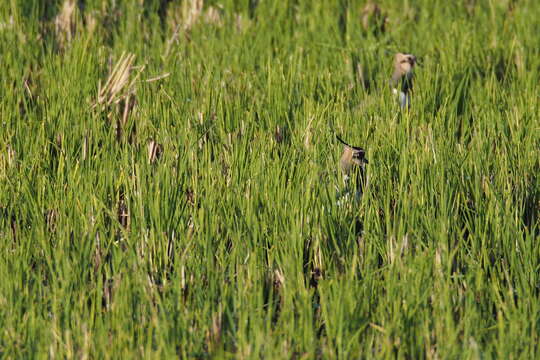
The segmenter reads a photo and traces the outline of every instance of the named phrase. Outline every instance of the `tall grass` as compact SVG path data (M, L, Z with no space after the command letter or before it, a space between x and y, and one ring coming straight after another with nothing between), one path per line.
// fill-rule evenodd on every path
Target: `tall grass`
M534 0L441 2L384 0L378 3L385 21L384 31L362 26L363 2L341 1L80 1L60 18L65 2L11 0L0 3L0 118L0 357L11 358L396 358L535 358L539 356L540 184L540 138L538 84L540 52L537 42L540 4ZM333 134L366 148L368 161L366 190L360 202L337 206L336 195L342 185L338 164L341 149ZM388 87L393 53L411 52L420 58L410 112L401 112ZM133 54L124 78L131 86L119 87L110 105L97 98L123 54Z

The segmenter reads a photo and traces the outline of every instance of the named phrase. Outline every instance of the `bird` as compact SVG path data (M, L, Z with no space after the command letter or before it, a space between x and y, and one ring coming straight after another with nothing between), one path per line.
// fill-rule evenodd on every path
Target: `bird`
M355 191L355 199L359 200L362 194L363 186L365 182L365 165L369 163L368 159L365 156L365 150L360 147L350 145L347 143L337 135L336 136L337 140L343 144L344 146L342 155L340 159L340 166L345 185L345 189L339 196L339 197L347 200L353 187ZM338 206L343 202L338 199Z
M397 53L394 58L394 71L390 83L391 83L393 94L398 95L398 99L401 109L409 108L411 103L410 92L412 89L414 73L412 73L417 61L416 56L411 54Z

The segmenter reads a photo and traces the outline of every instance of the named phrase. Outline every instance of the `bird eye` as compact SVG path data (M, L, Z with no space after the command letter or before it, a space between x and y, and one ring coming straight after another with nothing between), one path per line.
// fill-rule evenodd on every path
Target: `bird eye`
M401 63L406 63L410 62L406 59L404 60L402 60Z

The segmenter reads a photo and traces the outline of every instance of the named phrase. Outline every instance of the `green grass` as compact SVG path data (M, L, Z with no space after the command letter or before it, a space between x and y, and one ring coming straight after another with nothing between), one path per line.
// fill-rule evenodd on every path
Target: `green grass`
M361 28L361 1L206 1L201 16L188 30L177 0L165 7L158 0L132 1L87 0L75 11L72 40L54 29L63 1L9 0L0 4L0 225L0 358L212 358L319 359L335 358L530 359L539 357L540 305L540 136L538 83L540 64L538 41L540 3L533 0L478 0L471 13L463 2L381 0L380 7L390 19L383 34ZM134 87L136 102L119 137L114 129L122 114L116 107L94 106L99 88L123 52L136 54L134 65L146 65ZM367 187L360 203L337 207L336 193L342 183L337 166L341 150L334 133L367 150ZM410 52L420 57L411 111L400 113L388 87L394 52ZM150 163L146 152L150 138L162 145L162 156ZM127 227L120 223L119 210L127 212ZM207 15L211 6L220 16L219 22ZM143 81L169 72L169 77L153 82ZM360 80L356 65L361 64L366 88ZM274 136L278 126L283 136L279 143Z

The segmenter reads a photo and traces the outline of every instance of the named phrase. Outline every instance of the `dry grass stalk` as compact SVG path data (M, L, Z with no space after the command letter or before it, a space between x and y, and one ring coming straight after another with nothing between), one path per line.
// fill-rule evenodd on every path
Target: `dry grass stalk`
M368 1L362 10L361 15L361 20L362 26L366 32L371 30L376 33L385 31L385 27L388 20L387 16L383 13L381 9L377 3L370 1Z
M102 304L106 311L112 310L114 303L114 296L116 291L119 287L120 283L120 279L117 277L112 278L104 279L103 283L103 287Z
M96 12L91 12L93 13L86 13L84 16L84 22L86 26L86 33L90 35L94 33L97 28L98 24L98 22Z
M81 154L81 160L85 160L87 158L88 150L88 135L85 135L83 142Z
M122 117L117 117L116 132L117 140L121 142L123 130L126 126L130 115L136 103L136 100L133 94L129 94L119 103L120 107L123 107ZM132 128L132 136L135 130L136 129Z
M123 192L121 192L119 197L117 213L118 220L121 226L126 230L129 228L130 220L130 216L128 207L126 203L125 196Z
M148 160L149 164L152 164L160 158L163 152L163 146L152 139L150 139L147 146L148 154Z
M12 167L15 163L16 156L16 152L15 151L10 144L7 144L6 149L6 153L2 154L1 161L2 166L1 166L4 171L8 168Z
M526 69L525 62L525 57L524 53L525 53L524 49L520 41L516 39L515 38L513 43L514 55L514 63L518 74L520 74L524 73Z
M11 167L15 162L16 154L15 150L10 146L12 145L8 145L7 148L7 155L8 163Z
M361 64L359 62L356 67L356 72L357 82L365 89L367 89L367 83L365 79L363 68Z
M221 9L216 7L210 6L203 13L204 0L189 0L181 2L181 4L172 4L168 7L167 14L167 20L169 28L172 29L172 36L168 39L163 57L167 58L171 51L173 44L177 43L180 35L184 35L189 42L190 36L190 32L193 27L202 20L207 24L209 24L221 27L223 24Z
M168 18L171 28L175 29L175 33L177 33L181 30L190 31L192 28L199 20L203 14L204 0L188 0L182 2L178 4L171 4L168 9Z
M7 21L0 22L0 31L7 30L9 30L13 28L15 24L13 16L11 15Z
M93 266L94 270L94 273L97 274L103 262L103 255L101 247L99 241L99 234L96 234L96 245L92 259Z
M169 55L172 48L173 44L177 43L179 35L180 35L180 26L178 25L174 27L173 35L167 41L164 54L162 56L163 58L167 58Z
M49 232L53 233L56 231L57 225L58 212L54 209L52 209L45 212L45 221L47 228Z
M19 113L23 118L26 114L27 110L35 106L37 101L39 98L40 89L39 84L40 82L41 70L36 70L32 65L26 71L22 79L22 85L24 90L22 96L18 98Z
M120 58L111 71L103 87L100 82L98 86L98 94L97 99L93 106L94 108L98 107L100 111L104 112L109 120L116 116L116 134L119 141L122 137L123 131L128 121L130 115L136 103L136 85L142 72L144 71L144 66L133 66L135 55L123 53Z
M34 95L32 89L33 88L35 88L34 84L31 82L31 78L28 77L23 80L23 84L26 92L27 92L28 98L32 100L34 99Z
M437 274L437 275L442 276L443 274L442 260L442 256L441 254L443 251L440 245L436 250L435 255L434 264L434 268Z
M275 269L274 272L274 278L273 282L274 288L278 291L284 286L285 282L285 278L281 270L279 269Z
M388 250L388 254L389 262L392 264L397 260L402 258L408 251L409 247L409 243L408 234L405 234L402 239L400 245L393 234L389 239Z
M314 115L310 115L307 126L304 133L304 145L306 149L309 149L311 146L312 128L312 124L314 119Z
M75 35L77 26L76 19L76 4L75 0L65 0L59 13L55 18L54 22L56 38L59 45L62 49L69 43L71 42Z
M170 76L170 73L166 73L149 79L147 79L144 81L148 83L150 82L154 82L160 80L161 80Z
M112 69L103 86L100 81L98 88L98 95L93 107L106 114L107 119L111 121L116 117L116 131L117 139L120 141L131 114L134 108L137 103L136 98L137 85L140 77L146 66L134 66L135 55L130 53L123 52L115 65L111 65ZM145 80L147 82L154 82L168 77L171 74L167 73Z
M205 12L204 17L205 22L208 24L217 25L215 26L221 27L223 24L222 18L220 10L214 7L210 6Z
M214 350L221 340L222 330L222 313L220 309L219 311L213 314L212 319L211 327L206 332L206 339L207 345L210 351Z
M141 74L144 69L144 66L132 66L136 55L128 53L127 55L124 51L114 67L102 88L100 81L98 88L98 97L95 106L99 105L104 106L110 106L114 104L117 104L130 95L134 94L136 89L136 83ZM132 74L136 74L133 77Z
M275 140L277 144L281 144L283 142L284 138L284 131L282 126L277 125L274 134L274 140Z
M204 0L191 0L189 1L185 1L182 3L183 25L184 30L190 30L197 22L201 16L204 3Z
M55 141L56 147L61 150L63 146L63 134L58 133L55 139Z
M235 17L235 25L236 29L238 32L242 32L248 28L250 24L250 20L242 16L242 14L238 13Z
M194 189L189 188L185 190L185 198L186 202L191 206L194 206L195 204L195 194L193 190Z

